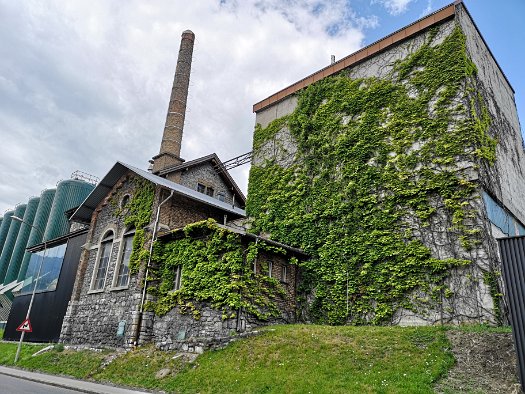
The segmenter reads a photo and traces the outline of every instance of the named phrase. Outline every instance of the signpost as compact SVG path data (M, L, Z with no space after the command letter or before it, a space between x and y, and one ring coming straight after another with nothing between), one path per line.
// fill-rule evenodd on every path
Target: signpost
M16 330L16 331L27 332L32 332L32 328L29 317L20 324Z

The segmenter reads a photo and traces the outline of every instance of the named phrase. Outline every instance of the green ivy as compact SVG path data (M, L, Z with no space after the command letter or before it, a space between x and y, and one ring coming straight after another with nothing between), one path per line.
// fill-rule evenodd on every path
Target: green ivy
M131 274L138 273L141 263L148 259L149 253L145 246L149 238L149 233L145 233L144 227L150 223L151 220L155 191L154 187L152 183L142 178L133 178L134 190L129 202L126 206L127 213L124 222L126 226L131 226L135 227L135 234L132 245L132 252L130 258L129 267Z
M439 44L433 43L437 31L430 32L425 43L411 55L395 63L388 78L353 79L342 73L311 85L300 93L297 108L290 116L273 122L267 129L256 127L254 142L254 155L283 128L289 130L297 145L294 163L284 169L276 159L267 156L265 162L251 168L248 195L247 212L254 220L253 231L270 233L273 239L302 248L314 257L303 264L306 290L314 292L314 299L309 308L310 316L318 322L334 324L389 321L398 308L423 311L454 295L443 283L452 268L471 263L461 259L436 259L414 233L414 227L428 228L439 212L445 211L449 220L447 231L467 250L479 243L479 230L468 225L475 213L469 202L478 197L476 184L466 177L456 163L463 161L479 164L482 160L490 164L495 160L495 141L488 133L490 118L481 95L475 93L475 66L467 57L464 33L457 27ZM428 295L415 300L409 297L416 289Z
M260 319L264 320L281 315L277 302L286 295L280 282L264 274L253 274L253 262L258 259L258 265L264 267L265 263L258 255L261 250L285 255L284 249L271 246L259 240L247 242L242 240L240 235L220 227L212 218L185 227L179 239L164 242L159 240L154 246L152 259L157 266L153 275L158 279L158 284L150 287L148 291L156 296L156 301L148 304L148 308L161 316L178 306L182 312L191 312L197 320L200 316L199 303L208 303L211 307L222 310L224 318L234 317L237 310L243 310ZM182 267L181 286L179 290L173 290L177 265ZM290 263L296 263L296 259L291 259Z

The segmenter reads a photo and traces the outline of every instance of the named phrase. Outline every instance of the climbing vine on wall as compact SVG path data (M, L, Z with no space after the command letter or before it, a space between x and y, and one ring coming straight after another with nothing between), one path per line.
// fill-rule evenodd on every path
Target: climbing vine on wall
M142 262L147 260L149 251L145 249L145 245L148 240L148 235L143 228L150 223L151 219L155 191L152 183L142 178L133 178L134 187L134 191L129 201L126 206L126 215L124 221L125 226L135 226L135 234L132 245L132 252L130 257L129 268L131 273L137 273Z
M213 219L186 226L176 239L168 241L156 241L152 258L157 266L153 275L159 282L148 289L158 299L153 303L149 303L148 308L154 310L159 315L163 315L178 306L182 312L192 312L195 318L200 318L199 302L207 302L214 308L223 310L223 318L234 317L236 311L241 309L262 320L281 315L276 302L286 294L279 281L263 273L254 274L253 263L258 259L259 266L264 266L265 262L258 256L261 251L284 254L284 250L269 245L261 241L243 242L240 235L218 226ZM176 269L179 265L182 269L181 288L174 291Z
M297 108L288 118L276 120L266 128L256 127L254 138L254 155L285 126L293 137L297 150L292 165L282 165L277 158L268 157L251 168L247 208L249 215L255 218L253 231L268 232L275 239L304 249L314 257L303 265L308 288L314 295L309 312L311 317L320 322L335 324L389 321L399 307L413 310L434 304L454 294L443 284L451 269L471 263L466 259L455 257L436 259L417 236L444 212L446 230L453 235L462 249L467 250L479 243L479 229L469 224L475 213L469 202L477 197L477 189L459 163L494 162L496 141L488 133L490 119L481 95L474 93L476 68L467 56L464 35L457 26L440 44L434 43L437 30L428 33L426 42L410 55L394 64L387 78L352 79L343 73L317 82L300 93ZM416 303L407 296L416 290L423 293Z

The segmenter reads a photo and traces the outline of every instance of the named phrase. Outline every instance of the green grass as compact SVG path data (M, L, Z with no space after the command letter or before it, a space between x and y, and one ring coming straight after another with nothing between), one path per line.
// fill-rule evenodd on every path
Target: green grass
M464 324L466 325L454 326L445 326L445 329L449 330L453 330L466 332L483 333L512 333L512 330L511 326L491 326L484 324Z
M401 327L342 327L301 325L274 326L258 336L238 341L222 350L206 352L192 362L183 362L182 357L173 359L176 353L155 351L151 346L138 349L119 356L105 368L101 368L101 364L108 354L90 351L51 351L35 357L30 355L45 345L24 345L20 367L58 374L65 374L80 378L90 378L117 384L184 393L310 393L433 393L433 383L453 365L454 361L448 349L449 344L442 328L434 327L405 328ZM16 344L0 343L0 364L12 365ZM155 379L156 373L163 368L169 368L171 372L167 377Z

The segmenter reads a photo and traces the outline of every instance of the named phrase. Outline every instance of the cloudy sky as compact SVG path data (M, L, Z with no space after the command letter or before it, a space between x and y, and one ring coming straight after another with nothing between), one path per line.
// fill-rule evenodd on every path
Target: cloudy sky
M191 29L196 36L188 109L181 156L188 161L215 151L223 161L250 151L255 117L251 106L275 92L329 64L332 53L339 59L426 14L447 5L451 0L170 0L34 0L0 0L0 214L70 176L77 169L102 178L117 160L145 169L151 157L158 153L182 30ZM490 0L465 0L466 4L492 50L515 89L520 119L525 123L525 81L521 70L525 61L525 30L520 19L525 13L525 1L508 0L496 3ZM242 189L246 190L249 165L234 169L233 174Z

